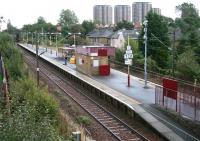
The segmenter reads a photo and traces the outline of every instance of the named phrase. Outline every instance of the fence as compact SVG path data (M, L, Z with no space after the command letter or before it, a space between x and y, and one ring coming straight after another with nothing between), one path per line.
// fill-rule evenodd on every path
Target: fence
M200 97L198 93L196 92L195 94L195 89L191 94L187 93L180 92L171 90L171 89L164 88L161 86L156 86L155 91L155 103L160 106L165 108L168 109L178 112L180 116L184 116L195 121L200 121ZM177 96L172 96L172 95L176 95Z

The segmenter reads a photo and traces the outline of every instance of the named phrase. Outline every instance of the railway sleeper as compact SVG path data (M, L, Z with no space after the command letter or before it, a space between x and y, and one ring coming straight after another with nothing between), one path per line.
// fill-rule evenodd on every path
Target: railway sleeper
M101 121L110 120L114 118L108 118L106 119L102 118L97 120Z
M124 128L124 126L114 126L110 127L107 128L111 129L120 128Z

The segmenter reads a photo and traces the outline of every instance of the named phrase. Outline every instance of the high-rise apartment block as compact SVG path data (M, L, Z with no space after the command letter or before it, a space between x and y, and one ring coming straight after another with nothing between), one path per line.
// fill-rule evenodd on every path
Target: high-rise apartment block
M135 23L139 22L142 23L142 22L145 18L145 17L152 8L152 4L149 2L134 2L132 5L132 21Z
M126 20L124 21L129 21L130 23L131 19L131 7L128 5L116 5L114 9L114 19L115 23L114 21L115 24L121 21Z
M100 24L104 25L108 25L112 24L112 7L109 5L95 5L93 9L93 20L96 21L100 22Z
M157 14L160 15L161 15L161 9L159 8L152 8L152 11Z

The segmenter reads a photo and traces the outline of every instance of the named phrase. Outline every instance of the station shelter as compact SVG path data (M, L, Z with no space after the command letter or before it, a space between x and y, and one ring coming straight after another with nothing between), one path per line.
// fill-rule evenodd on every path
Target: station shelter
M73 47L59 47L58 50L58 57L62 58L63 59L66 55L69 59L70 58L75 55L75 48Z
M75 55L76 61L76 67L77 71L79 71L85 74L90 75L98 75L103 76L110 75L110 69L109 60L108 62L109 57L114 57L115 55L115 49L114 47L106 46L78 46L80 47L76 47L76 51Z

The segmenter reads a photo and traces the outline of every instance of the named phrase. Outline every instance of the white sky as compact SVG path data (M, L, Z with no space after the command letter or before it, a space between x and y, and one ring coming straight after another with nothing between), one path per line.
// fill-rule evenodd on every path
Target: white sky
M160 8L163 15L166 16L174 18L178 16L175 12L175 6L182 4L184 2L192 3L194 4L196 8L200 10L200 0L0 0L0 16L3 16L6 20L10 19L12 24L17 27L20 28L25 24L31 24L36 22L38 17L40 16L44 17L46 21L55 24L57 23L59 16L60 13L62 9L69 9L74 11L78 18L80 23L84 20L94 19L93 18L93 6L99 4L108 4L113 6L119 4L125 4L132 5L133 2L143 1L147 2L151 2L153 8Z

